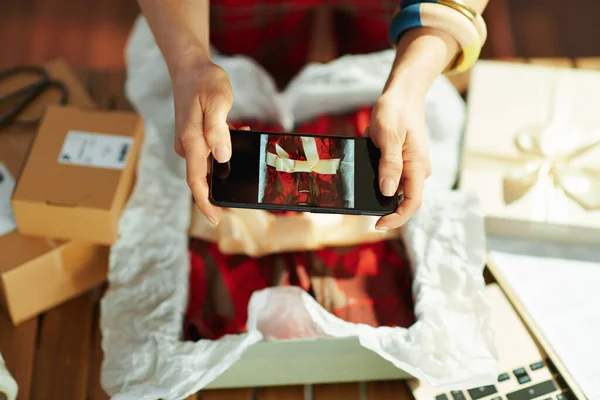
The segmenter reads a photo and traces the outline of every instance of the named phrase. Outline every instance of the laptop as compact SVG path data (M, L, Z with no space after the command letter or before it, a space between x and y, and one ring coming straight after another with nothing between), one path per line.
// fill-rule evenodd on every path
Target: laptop
M492 324L494 329L500 369L497 381L492 385L465 390L449 391L442 391L421 382L414 380L410 381L409 385L416 400L528 400L532 399L549 400L564 400L571 399L570 390L560 375L552 362L538 346L528 331L526 327L498 284L492 283L486 287L492 315Z

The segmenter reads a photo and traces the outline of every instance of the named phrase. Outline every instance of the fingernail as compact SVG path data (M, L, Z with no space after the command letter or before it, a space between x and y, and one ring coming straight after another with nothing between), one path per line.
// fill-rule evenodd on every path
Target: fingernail
M390 197L394 195L394 194L397 190L397 186L394 182L394 181L388 178L387 178L383 180L382 185L382 195Z
M226 162L230 159L231 155L231 151L229 147L225 145L220 145L215 148L213 154L216 160L220 163L224 163Z
M208 221L214 226L217 226L219 222L220 221L216 218L211 216L207 216Z
M376 226L376 230L381 231L387 231L390 229L386 226Z

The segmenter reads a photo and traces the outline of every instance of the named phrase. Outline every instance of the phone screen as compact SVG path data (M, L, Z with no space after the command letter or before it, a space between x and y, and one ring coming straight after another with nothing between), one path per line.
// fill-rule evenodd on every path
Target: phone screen
M370 139L362 137L349 137L279 133L237 130L231 129L232 156L229 163L220 164L213 159L210 180L211 201L218 206L230 207L374 215L384 215L395 211L399 201L399 196L387 197L380 193L378 181L378 166L380 153Z

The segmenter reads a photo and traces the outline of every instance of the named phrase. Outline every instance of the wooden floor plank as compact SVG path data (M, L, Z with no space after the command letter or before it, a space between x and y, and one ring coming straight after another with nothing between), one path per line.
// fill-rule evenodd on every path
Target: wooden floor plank
M369 382L367 385L367 400L411 400L413 397L405 381L399 380L394 381Z
M342 384L327 384L315 385L313 388L313 396L314 400L334 400L338 399L349 400L361 400L361 389L359 383L346 383Z
M37 333L38 329L38 318L34 318L21 324L14 328L6 314L0 313L0 350L7 366L8 370L18 383L19 389L17 400L28 400L30 397L30 389L33 375Z
M111 84L112 90L114 94L114 103L113 108L117 110L130 111L134 111L133 107L127 98L125 92L126 74L124 69L120 71L113 71L111 75Z
M304 400L304 386L282 386L278 387L266 387L257 389L257 400Z
M67 400L80 400L86 397L88 378L88 370L90 350L90 340L94 308L94 299L93 292L88 292L49 311L45 314L41 324L39 345L35 367L31 398L35 400L52 400L56 399Z
M92 345L90 359L88 385L88 400L108 400L110 398L102 388L100 384L101 367L103 359L103 353L101 345L102 335L99 323L99 305L96 300L94 316L93 327L91 334L91 339Z
M110 108L111 102L110 83L111 75L109 71L99 71L93 73L90 77L86 88L98 106L102 110L106 110Z
M248 388L241 389L236 389L214 390L210 390L204 391L198 394L197 400L252 400L253 396L252 393L252 389Z

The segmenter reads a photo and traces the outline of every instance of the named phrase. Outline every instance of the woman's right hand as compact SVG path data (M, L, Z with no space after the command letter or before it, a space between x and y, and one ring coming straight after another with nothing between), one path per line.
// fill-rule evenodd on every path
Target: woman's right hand
M230 134L227 122L227 116L231 108L233 100L232 88L226 72L208 59L196 59L191 62L182 62L171 75L173 84L175 113L175 139L174 146L176 153L186 159L186 178L197 205L202 212L213 225L218 224L220 217L220 209L209 202L209 189L207 181L208 165L208 158L210 154L220 163L228 162L231 156L231 145Z

